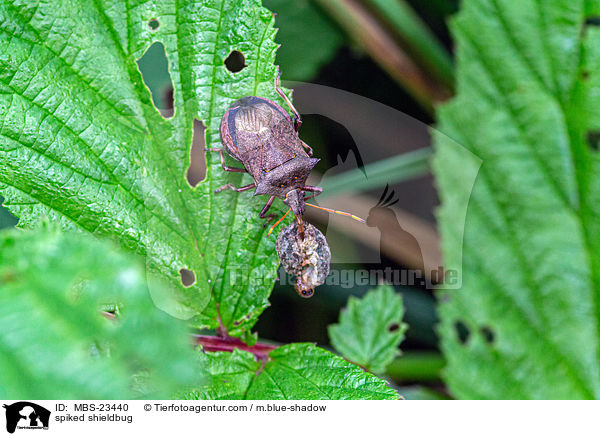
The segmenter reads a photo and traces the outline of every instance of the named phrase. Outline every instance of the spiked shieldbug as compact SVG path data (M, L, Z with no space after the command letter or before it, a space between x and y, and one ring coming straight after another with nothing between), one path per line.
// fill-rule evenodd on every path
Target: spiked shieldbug
M301 124L300 115L280 88L278 75L275 81L275 89L294 113L293 119L279 104L261 97L249 96L241 98L232 103L222 117L220 131L223 148L209 148L205 150L220 152L221 166L225 171L243 173L248 172L255 182L238 188L231 183L221 186L215 193L230 189L240 193L256 187L254 195L270 195L269 199L259 215L268 222L277 215L267 213L276 198L282 199L296 217L296 222L283 229L277 242L277 252L286 270L297 276L295 287L300 296L307 298L313 295L313 288L323 283L329 271L330 252L324 236L312 225L305 226L303 219L306 205L332 213L345 215L364 223L364 220L348 213L316 206L305 201L321 193L323 188L305 185L310 172L320 160L312 157L312 149L298 137L298 131ZM226 166L224 152L243 164L244 168ZM287 212L269 232L286 217ZM305 192L312 192L311 196L305 197Z
M276 214L266 214L276 198L280 198L294 213L302 231L302 219L305 209L305 198L305 192L314 192L313 196L322 192L322 188L314 186L307 186L306 181L311 170L320 160L312 157L312 149L299 138L298 131L301 124L300 115L280 88L278 75L275 81L275 89L294 113L293 120L279 104L265 98L253 96L244 97L233 102L222 118L220 132L224 150L232 157L243 164L244 168L229 167L225 163L223 149L215 148L206 150L220 152L222 168L226 171L235 172L247 172L254 178L254 183L237 188L231 184L227 184L217 189L215 193L228 189L240 192L256 188L254 195L269 195L270 197L259 216L270 221Z

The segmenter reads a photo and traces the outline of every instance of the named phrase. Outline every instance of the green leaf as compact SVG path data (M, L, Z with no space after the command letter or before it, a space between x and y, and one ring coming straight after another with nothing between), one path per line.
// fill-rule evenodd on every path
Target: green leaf
M387 365L400 353L399 344L403 340L407 325L402 323L404 308L401 296L395 293L393 288L388 285L383 285L375 289L371 290L361 299L351 296L348 301L348 306L341 311L339 323L329 326L328 330L331 343L340 354L351 361L375 373L383 373Z
M148 293L145 274L137 261L116 251L110 246L83 235L65 235L54 229L41 229L33 231L6 230L0 233L0 359L0 398L26 398L53 399L100 398L114 399L139 397L141 393L135 386L136 379L143 378L145 391L155 396L167 395L175 389L194 382L197 373L194 369L195 355L189 344L188 333L183 323L170 317L155 307ZM104 306L117 304L119 312L116 320L108 320L100 313Z
M600 29L585 24L591 2L567 0L546 1L466 0L452 27L457 46L458 96L439 110L439 131L435 133L436 153L434 165L442 201L440 220L446 269L460 269L462 252L463 288L446 293L440 303L442 345L448 364L444 375L453 394L459 398L600 398L600 184L600 159L593 140L600 126ZM474 185L465 222L454 205L471 189L465 182L479 163L453 145L453 139L483 161ZM464 240L457 238L464 225Z
M236 348L232 353L226 352L201 352L200 357L200 364L201 372L207 375L207 381L196 388L180 396L185 399L214 400L228 400L245 399L247 390L254 379L258 370L260 369L260 363L256 361L251 353L240 350Z
M334 56L344 41L344 34L338 27L318 6L314 0L264 0L263 4L276 14L276 24L278 28L277 39L282 45L277 52L277 62L285 72L287 80L307 81L314 77L320 68Z
M300 343L282 346L272 351L264 364L256 361L251 353L235 349L234 353L220 352L203 354L201 367L211 378L208 383L201 385L184 396L190 399L222 399L285 400L366 399L399 399L398 394L388 386L386 382L363 370L357 366L327 351L310 344Z
M207 153L206 180L193 189L186 181L194 117L206 125L206 147L221 147L218 129L222 115L231 102L245 95L258 95L277 100L273 82L276 76L273 14L260 6L260 0L209 0L190 4L152 0L139 3L117 0L41 2L0 0L0 191L9 210L20 219L20 227L29 227L45 215L62 226L109 237L145 256L149 270L169 279L178 301L194 316L193 322L199 327L216 328L220 322L235 336L250 328L266 305L276 274L275 238L268 238L258 213L267 199L228 191L214 196L213 191L227 182L240 186L251 182L247 174L224 173L217 153ZM165 120L156 109L135 62L156 41L164 45L174 88L175 116ZM233 75L223 63L233 49L243 53L247 67ZM182 287L179 270L190 269L197 279L190 288ZM148 23L158 19L159 27L153 31Z

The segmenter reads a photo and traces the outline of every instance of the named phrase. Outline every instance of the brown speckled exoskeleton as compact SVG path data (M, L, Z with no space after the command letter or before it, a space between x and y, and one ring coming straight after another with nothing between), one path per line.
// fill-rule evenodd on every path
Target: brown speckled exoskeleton
M318 163L319 159L312 157L312 149L299 138L298 131L301 124L300 115L280 88L278 76L275 82L275 89L294 113L293 120L281 106L274 102L264 98L253 96L244 97L233 102L222 118L220 130L224 150L235 159L243 164L244 168L229 167L225 163L223 149L218 148L206 149L220 153L222 166L225 171L238 172L247 172L254 178L254 183L237 188L231 184L227 184L217 189L215 193L228 189L240 192L255 188L255 195L270 195L269 199L259 215L269 221L276 215L267 213L275 198L280 198L294 212L301 234L303 230L303 217L305 209L305 192L312 192L314 196L322 192L322 187L306 186L307 177L314 166Z

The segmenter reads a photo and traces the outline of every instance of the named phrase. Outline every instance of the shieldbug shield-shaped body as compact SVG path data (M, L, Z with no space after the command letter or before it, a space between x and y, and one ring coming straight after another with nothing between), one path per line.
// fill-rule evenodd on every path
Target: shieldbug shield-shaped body
M226 167L222 148L208 150L221 152L221 164L226 171L247 172L253 177L254 183L238 188L230 184L220 187L216 193L228 188L239 192L255 188L255 195L269 195L270 197L259 217L271 220L275 214L266 215L275 198L281 198L291 209L301 223L305 207L305 191L317 193L323 192L320 187L306 186L306 180L313 167L320 161L312 156L312 149L299 138L298 131L301 121L298 113L280 88L279 77L276 81L276 90L288 104L295 114L293 120L281 106L271 100L254 96L247 96L233 102L222 118L220 131L224 150L232 157L243 164L245 168Z

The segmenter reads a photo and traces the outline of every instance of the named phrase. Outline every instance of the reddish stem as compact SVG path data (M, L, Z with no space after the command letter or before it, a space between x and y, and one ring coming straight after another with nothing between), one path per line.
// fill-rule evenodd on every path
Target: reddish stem
M196 344L201 346L206 351L212 352L219 351L232 352L235 348L252 353L258 360L265 360L268 358L268 354L278 346L260 343L250 346L242 342L240 339L232 337L220 337L205 335L192 335Z
M228 334L219 328L216 333L220 336L200 335L191 335L194 343L201 346L204 351L214 352L218 351L231 352L236 348L241 350L250 352L259 360L268 360L268 353L279 346L257 343L252 346L247 345L239 339L226 335ZM102 311L101 314L106 318L112 320L116 320L116 316L110 312Z

